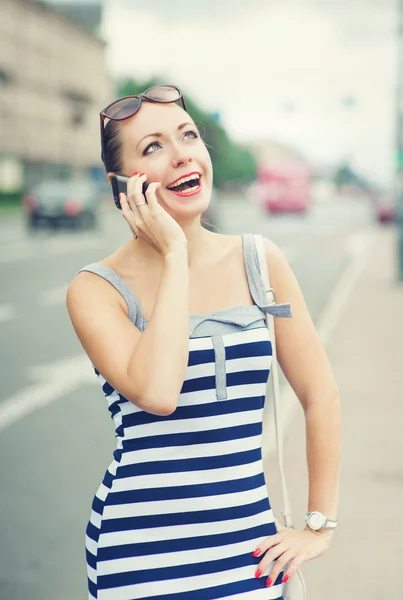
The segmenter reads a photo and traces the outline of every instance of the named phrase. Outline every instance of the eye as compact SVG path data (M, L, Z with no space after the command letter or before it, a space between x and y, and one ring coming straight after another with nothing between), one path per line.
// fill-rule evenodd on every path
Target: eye
M192 130L187 131L184 135L185 136L187 136L188 134L192 134L194 140L195 139L198 137L198 136L196 132Z
M150 149L154 146L160 146L159 142L155 141L154 141L145 148L142 154L144 155L149 154L148 150Z
M144 156L150 154L154 152L154 150L153 149L150 153L149 150L150 150L155 146L156 148L161 147L160 143L156 141L150 143L144 150L142 154ZM184 138L190 134L192 136L191 137L187 139L196 139L199 137L197 133L192 130L188 130L183 136Z

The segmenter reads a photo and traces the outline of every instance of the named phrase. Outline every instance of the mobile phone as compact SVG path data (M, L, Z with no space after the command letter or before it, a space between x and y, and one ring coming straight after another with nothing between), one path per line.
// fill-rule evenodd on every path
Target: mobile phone
M118 209L122 210L121 204L119 198L119 194L122 193L127 194L127 182L129 177L122 175L113 174L111 178L111 183L113 196L115 205ZM145 181L142 186L142 192L145 198L145 193L149 185L149 181Z

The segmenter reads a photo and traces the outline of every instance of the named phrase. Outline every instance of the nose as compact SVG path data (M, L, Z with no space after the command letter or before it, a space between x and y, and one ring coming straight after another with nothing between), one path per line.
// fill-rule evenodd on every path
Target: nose
M189 152L189 151L182 147L178 147L174 154L172 161L172 166L175 168L191 163L193 159L192 158Z

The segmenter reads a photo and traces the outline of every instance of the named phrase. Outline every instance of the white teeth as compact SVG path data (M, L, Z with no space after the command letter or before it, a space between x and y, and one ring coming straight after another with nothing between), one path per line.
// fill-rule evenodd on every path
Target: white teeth
M173 188L177 187L186 182L189 181L197 179L197 180L200 179L200 175L196 174L194 174L188 177L182 178L181 179L170 186L167 187L169 188Z

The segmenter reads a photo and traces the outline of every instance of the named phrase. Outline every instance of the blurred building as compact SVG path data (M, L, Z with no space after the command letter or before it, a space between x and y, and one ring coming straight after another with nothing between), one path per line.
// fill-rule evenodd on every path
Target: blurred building
M1 0L0 37L0 192L2 188L2 174L17 173L22 170L26 188L39 179L61 175L66 177L84 173L99 177L101 172L98 112L113 98L113 86L105 65L105 44L97 34L45 3L34 0ZM1 167L1 163L9 165L7 169Z
M274 140L259 140L245 145L252 154L253 154L259 166L266 166L281 163L295 163L307 165L310 164L300 151L293 147Z
M58 10L65 14L70 19L77 22L89 30L99 35L100 33L102 18L102 3L93 1L89 2L81 0L80 3L74 2L69 2L66 0L46 0L47 3L53 5Z

